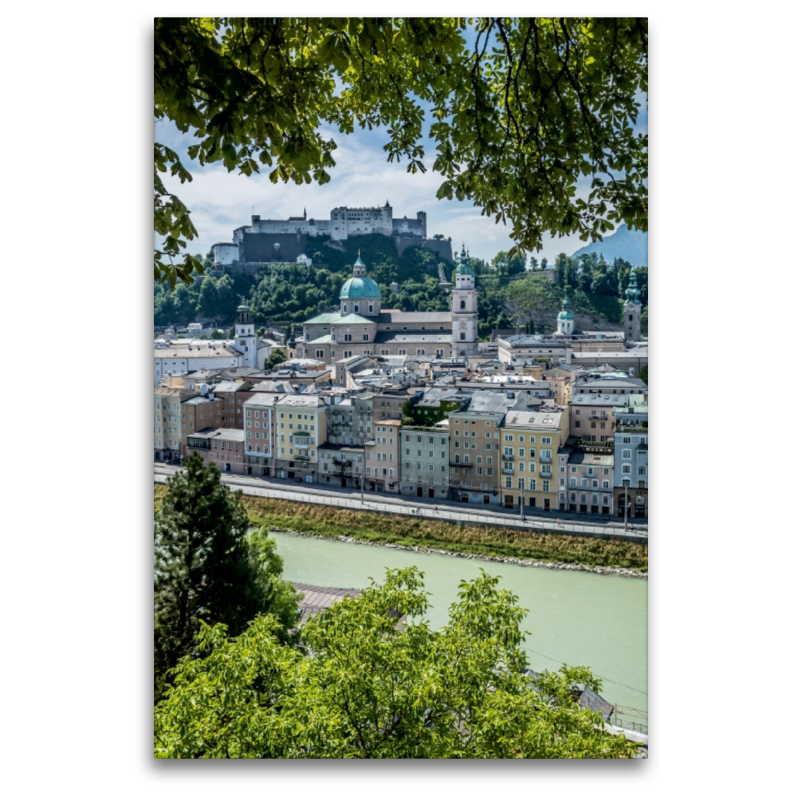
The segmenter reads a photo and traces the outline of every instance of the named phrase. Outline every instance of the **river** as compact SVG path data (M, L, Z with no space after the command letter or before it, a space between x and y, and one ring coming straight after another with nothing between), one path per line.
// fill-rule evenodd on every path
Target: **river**
M647 580L573 571L562 571L412 552L281 534L272 534L278 543L278 551L284 560L284 577L288 580L335 588L365 588L372 578L382 580L386 569L416 565L423 573L426 590L431 593L428 619L434 628L446 624L450 604L457 600L458 581L478 576L480 568L501 578L499 586L513 591L519 598L519 604L528 611L523 628L531 632L523 645L528 652L530 665L533 670L556 669L562 664L589 666L603 681L602 694L609 702L647 711Z

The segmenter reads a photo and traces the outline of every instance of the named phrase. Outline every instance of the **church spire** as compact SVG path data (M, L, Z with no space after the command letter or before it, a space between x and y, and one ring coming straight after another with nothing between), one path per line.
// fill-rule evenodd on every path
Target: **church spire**
M641 296L641 292L638 287L635 269L634 271L632 268L630 275L630 280L625 294L627 303L632 303L637 305L641 304L640 298Z
M366 266L363 261L362 261L359 248L358 252L358 256L357 260L354 265L353 272L353 277L366 277Z

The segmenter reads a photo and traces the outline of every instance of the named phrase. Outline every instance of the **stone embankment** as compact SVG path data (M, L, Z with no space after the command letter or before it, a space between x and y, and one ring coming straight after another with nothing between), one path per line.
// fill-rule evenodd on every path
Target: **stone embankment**
M597 574L611 574L629 577L647 579L648 573L634 569L576 564L557 562L546 562L502 556L494 556L464 553L421 546L410 546L392 543L372 542L342 535L335 537L299 531L277 528L270 526L268 532L332 541L339 541L353 544L383 547L406 551L416 552L462 558L470 560L479 560L551 569L589 572Z

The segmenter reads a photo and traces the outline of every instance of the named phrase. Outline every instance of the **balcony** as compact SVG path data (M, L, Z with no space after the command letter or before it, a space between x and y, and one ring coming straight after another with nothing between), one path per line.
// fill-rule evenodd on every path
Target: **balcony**
M469 468L474 466L474 464L469 462L463 463L458 462L454 461L449 461L451 467L465 467Z
M543 464L552 464L552 457L547 457L543 456L538 460Z
M514 469L512 465L504 465L502 471L503 474L512 474L514 473Z
M512 461L514 460L514 456L512 455L504 454L502 457L504 461Z
M539 477L544 478L550 479L554 478L552 473L548 471L540 470L538 474L539 474Z

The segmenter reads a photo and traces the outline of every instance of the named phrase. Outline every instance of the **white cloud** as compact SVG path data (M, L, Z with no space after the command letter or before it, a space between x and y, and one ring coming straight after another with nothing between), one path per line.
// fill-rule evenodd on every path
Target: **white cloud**
M193 182L181 185L176 179L164 181L188 205L199 236L187 246L190 251L205 254L215 242L231 240L233 228L249 224L251 214L278 219L300 215L305 207L310 218L329 219L331 209L340 206L381 206L389 199L395 216L414 217L419 210L427 211L429 235L438 234L451 237L460 250L462 240L472 255L489 261L498 251L508 249L513 243L506 226L484 215L471 203L436 199L436 193L443 180L441 175L431 172L411 174L407 172L407 162L389 163L382 148L387 138L379 131L359 131L349 136L326 130L321 133L336 140L338 148L332 153L337 165L330 170L331 181L326 185L270 183L268 171L249 177L229 172L219 164L201 166L186 160L185 148L190 140L165 124L158 124L157 136L180 154L193 175ZM576 235L562 238L546 237L542 251L533 255L553 261L559 252L571 253L585 244ZM433 164L433 155L426 155L425 164ZM586 196L582 185L577 195Z

